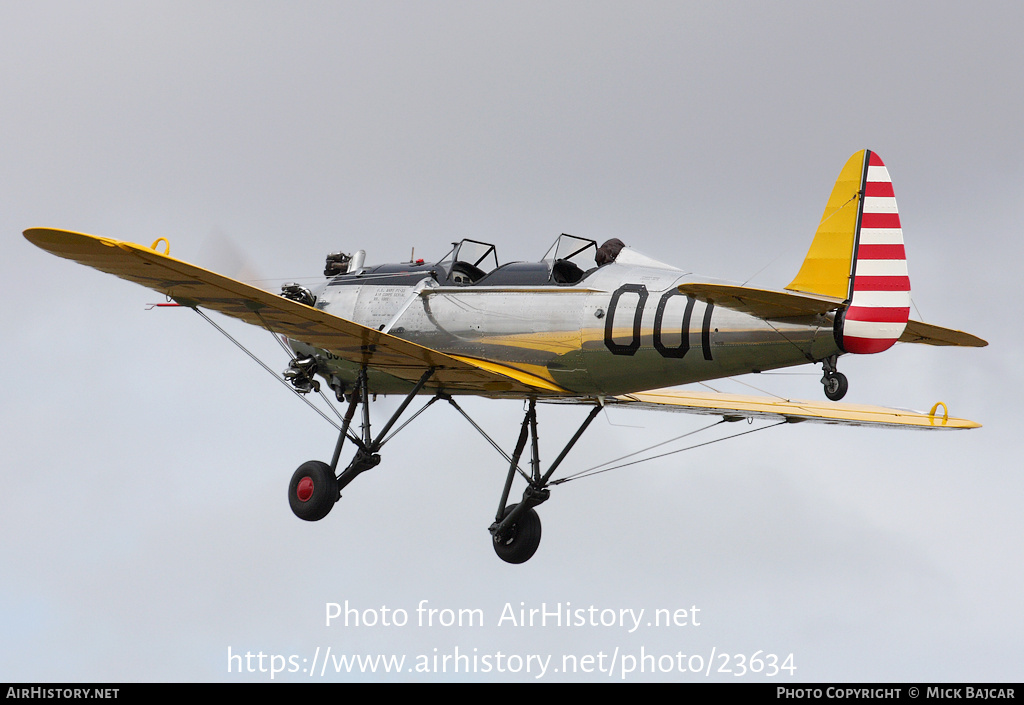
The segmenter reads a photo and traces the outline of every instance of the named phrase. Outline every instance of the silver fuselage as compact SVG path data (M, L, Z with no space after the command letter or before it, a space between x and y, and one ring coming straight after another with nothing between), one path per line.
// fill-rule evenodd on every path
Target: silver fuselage
M448 354L507 365L548 380L571 393L583 395L613 395L811 363L841 353L834 338L832 314L768 321L681 295L677 288L682 283L708 281L676 269L613 263L592 270L574 284L533 283L462 285L439 284L430 264L400 272L352 274L335 277L314 290L318 308L332 314ZM350 386L356 379L358 367L329 353L292 340L296 352L316 355L323 378ZM408 392L410 382L370 371L370 389L378 394Z

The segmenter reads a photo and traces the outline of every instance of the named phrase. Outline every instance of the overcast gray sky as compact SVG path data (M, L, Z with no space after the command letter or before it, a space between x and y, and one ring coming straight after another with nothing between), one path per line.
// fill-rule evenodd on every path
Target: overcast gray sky
M712 673L630 673L625 680L828 681L1018 681L1024 629L1020 441L1013 425L1022 383L1018 321L1024 106L1020 86L1024 13L1019 3L197 2L0 2L0 267L5 285L0 501L0 681L264 681L270 673L229 673L229 652L292 656L300 670L274 680L535 680L539 655L553 657L541 680L620 681L629 656L699 655ZM289 476L305 460L330 458L334 431L192 312L145 309L158 294L43 253L20 236L28 226L60 227L148 244L167 236L174 256L217 268L229 267L209 243L229 239L268 278L316 277L328 251L366 249L370 263L439 256L461 236L494 242L502 260L538 259L559 232L623 240L649 255L707 275L781 289L797 271L841 165L863 147L878 151L892 174L906 239L914 302L926 321L974 332L992 343L981 351L902 345L884 354L840 360L851 383L848 401L928 409L938 399L984 429L943 434L806 426L771 430L556 488L543 508L544 542L530 563L511 567L495 558L486 532L505 477L501 459L452 410L432 409L385 448L383 464L352 485L327 520L311 525L292 517L285 500ZM620 411L601 416L565 469L572 472L702 425L706 419ZM541 606L646 611L641 628L498 625L504 608ZM306 673L325 653L405 656L401 673ZM346 601L362 610L406 610L406 626L324 626L325 603ZM522 414L518 403L467 399L465 404L502 443L513 446ZM584 412L542 407L541 455L550 461ZM774 393L819 399L818 370L746 380ZM422 600L435 609L480 609L484 625L420 628L415 610ZM491 672L419 673L408 668L456 650L490 662ZM794 674L736 676L739 655L793 654ZM228 320L223 325L280 369L284 355L267 333ZM699 608L699 626L648 628L654 609ZM614 673L564 673L561 659L604 653ZM751 391L727 380L722 391Z

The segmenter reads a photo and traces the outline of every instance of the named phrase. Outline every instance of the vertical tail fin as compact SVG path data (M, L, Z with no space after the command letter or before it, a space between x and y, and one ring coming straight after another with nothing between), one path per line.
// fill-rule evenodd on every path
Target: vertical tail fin
M851 353L874 353L886 350L900 338L909 317L910 288L901 226L891 181L887 169L878 155L868 150L862 150L851 157L843 168L832 192L807 256L796 277L786 289L847 299L847 305L836 317L834 331L839 348Z

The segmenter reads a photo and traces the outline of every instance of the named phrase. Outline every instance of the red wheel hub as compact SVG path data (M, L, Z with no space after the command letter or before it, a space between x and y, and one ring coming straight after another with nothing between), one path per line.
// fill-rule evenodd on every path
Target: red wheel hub
M297 498L302 502L307 502L312 497L314 490L314 484L312 478L305 476L299 482L296 489Z

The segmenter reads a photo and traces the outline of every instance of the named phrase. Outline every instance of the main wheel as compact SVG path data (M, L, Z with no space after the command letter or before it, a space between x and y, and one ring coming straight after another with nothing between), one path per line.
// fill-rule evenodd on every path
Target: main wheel
M824 387L824 392L827 398L833 401L838 401L844 397L848 390L848 381L845 375L839 372L833 372L825 376Z
M338 499L338 490L337 481L328 464L318 461L308 461L300 466L291 477L288 493L290 507L298 518L308 521L318 521L328 514Z
M536 511L531 507L509 528L504 539L499 542L496 538L493 542L494 549L499 558L511 564L520 564L530 559L534 554L539 546L541 535L541 521ZM509 515L516 505L507 506L502 518Z

